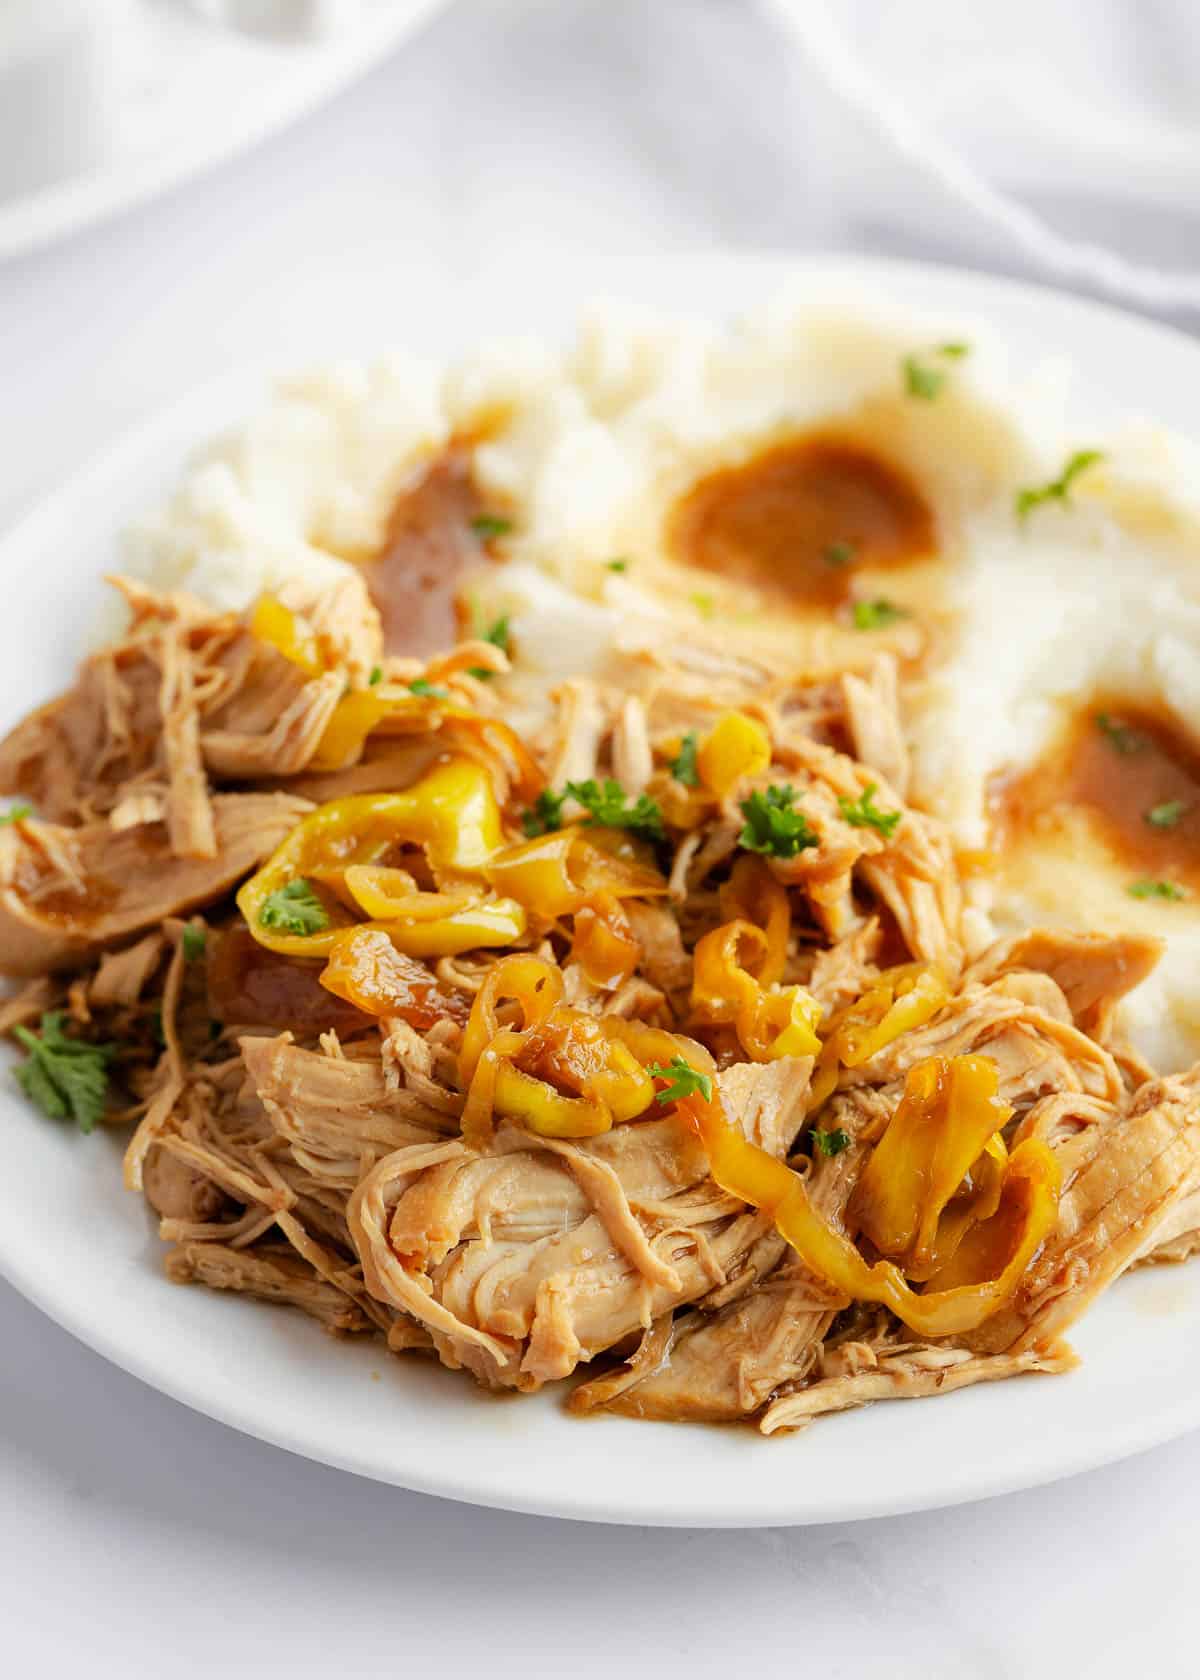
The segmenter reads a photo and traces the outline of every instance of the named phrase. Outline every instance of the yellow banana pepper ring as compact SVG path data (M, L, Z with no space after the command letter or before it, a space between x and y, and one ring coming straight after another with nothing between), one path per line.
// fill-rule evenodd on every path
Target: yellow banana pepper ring
M970 1055L951 1058L935 1057L915 1065L908 1073L903 1096L857 1181L847 1216L883 1254L899 1262L910 1277L928 1276L950 1257L966 1232L977 1185L969 1181L974 1165L1013 1114L1011 1106L999 1100L996 1064L989 1056ZM956 1196L966 1203L947 1224L942 1217ZM983 1173L985 1191L999 1194L995 1171ZM969 1182L968 1194L959 1196L965 1181Z
M361 757L368 737L392 709L392 704L372 688L353 690L343 695L336 705L310 761L310 768L317 770L338 770L357 763Z
M383 921L400 920L431 921L481 901L488 895L475 884L452 891L424 891L419 889L414 878L407 870L383 865L353 864L344 870L342 881L350 897L368 917Z
M641 956L641 946L619 899L612 893L598 892L591 895L576 911L573 926L572 960L578 962L589 981L598 986L615 987L632 975Z
M618 898L661 896L669 890L663 875L635 859L616 855L570 827L507 847L491 859L483 872L496 890L513 897L537 915L550 920L576 912L591 894L605 892Z
M884 971L856 1002L839 1012L831 1022L813 1080L808 1107L812 1113L824 1103L837 1086L840 1066L858 1067L905 1033L929 1022L949 999L949 988L941 971L933 964L907 964Z
M788 891L760 857L742 851L737 857L728 879L720 888L719 900L722 914L727 921L740 920L752 922L764 932L767 947L751 971L763 987L775 985L782 979L786 965L792 918Z
M260 597L251 613L249 628L255 637L273 647L285 658L302 669L311 677L321 676L326 668L316 638L307 623L274 596L268 594Z
M471 1085L481 1058L502 1030L497 1010L504 1001L516 1002L522 1012L522 1031L544 1020L561 998L563 989L562 975L558 967L528 953L520 953L501 959L492 967L475 998L459 1054L459 1083L464 1090Z
M572 1139L594 1137L612 1128L613 1116L603 1105L587 1098L566 1096L544 1081L530 1075L506 1062L501 1062L496 1069L492 1098L495 1110L506 1117L516 1120L539 1135Z
M730 793L744 776L755 774L767 768L771 761L771 741L763 725L740 711L731 711L720 717L697 749L696 764L701 783L720 800Z
M644 1112L653 1100L653 1084L634 1053L598 1018L561 1005L562 977L557 967L530 955L502 958L488 976L475 1000L460 1051L459 1077L468 1094L462 1118L463 1137L478 1147L491 1135L496 1112L518 1120L543 1136L591 1137ZM523 1024L518 1028L500 1026L498 1008L505 999L518 1003Z
M327 955L339 930L351 922L349 907L338 902L348 868L376 862L398 843L422 844L435 873L478 874L502 841L500 815L487 770L471 759L447 760L403 793L359 795L327 803L300 821L260 871L237 893L238 906L256 940L274 951L297 956ZM309 934L262 926L261 915L268 898L295 879L313 879L331 888L336 899L322 898L329 925ZM429 954L424 949L413 949L412 955Z
M398 951L411 956L424 958L456 955L468 950L510 946L522 937L527 926L523 908L512 899L490 898L476 901L435 920L392 921L369 924L384 929Z
M699 1021L732 1024L744 1051L755 1061L766 1061L789 1055L815 1055L821 1048L815 1029L820 1016L820 1004L799 986L769 992L755 977L751 967L770 957L767 935L749 921L735 920L710 931L695 945L691 1004Z
M992 1218L972 1228L938 1281L946 1287L918 1294L909 1287L900 1269L887 1259L869 1265L846 1236L832 1228L814 1208L801 1177L784 1163L750 1142L725 1119L720 1103L695 1094L681 1099L677 1107L696 1129L708 1153L712 1178L727 1192L770 1215L779 1232L815 1274L847 1298L884 1304L916 1334L931 1338L965 1334L977 1327L1013 1296L1026 1269L1056 1223L1061 1171L1050 1149L1038 1140L1026 1140L1014 1151L1005 1174L1000 1204Z

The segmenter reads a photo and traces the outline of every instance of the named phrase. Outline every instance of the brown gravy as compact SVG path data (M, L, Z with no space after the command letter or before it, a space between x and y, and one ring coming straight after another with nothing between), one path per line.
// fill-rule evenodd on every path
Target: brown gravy
M1131 881L1163 881L1200 889L1200 745L1186 737L1166 714L1098 695L1071 715L1040 761L1019 775L996 779L992 789L993 842L997 851L1033 832L1045 836L1072 811L1081 813Z
M392 512L384 545L363 567L370 595L381 616L386 652L425 655L445 650L460 638L455 596L466 576L486 558L484 544L470 523L483 509L471 475L470 449L456 444L435 460L416 483L399 497Z
M836 436L811 436L778 444L739 466L722 469L701 480L678 503L668 522L667 545L675 559L801 604L834 608L851 597L855 572L862 567L891 568L932 556L936 540L932 511L908 478L865 446Z

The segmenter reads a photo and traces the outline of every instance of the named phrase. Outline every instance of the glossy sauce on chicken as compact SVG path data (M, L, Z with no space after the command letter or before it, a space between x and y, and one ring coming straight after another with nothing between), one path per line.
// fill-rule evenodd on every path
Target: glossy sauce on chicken
M857 571L898 568L931 557L937 544L932 510L913 484L895 467L856 440L822 434L782 442L739 465L720 469L699 481L675 507L668 522L667 547L676 560L799 604L834 609L852 597Z
M395 504L383 548L363 568L371 599L381 615L386 652L425 655L451 647L460 633L455 597L467 574L486 558L486 550L472 523L482 509L472 478L470 449L456 444L435 460Z

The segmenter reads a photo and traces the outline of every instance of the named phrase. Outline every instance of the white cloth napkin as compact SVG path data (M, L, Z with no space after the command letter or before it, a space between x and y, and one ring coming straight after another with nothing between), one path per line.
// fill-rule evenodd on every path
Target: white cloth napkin
M895 243L913 243L995 266L1025 269L1161 313L1200 310L1200 7L1188 0L866 0L759 0L797 51L822 115L813 136L827 177L837 181L837 197L828 206L834 240L849 222L867 223Z

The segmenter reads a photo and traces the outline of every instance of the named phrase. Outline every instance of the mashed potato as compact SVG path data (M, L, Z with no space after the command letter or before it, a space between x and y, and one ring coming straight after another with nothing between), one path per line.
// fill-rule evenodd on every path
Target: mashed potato
M652 639L665 625L718 623L730 643L802 652L813 668L866 659L884 647L908 662L916 798L952 821L964 847L988 846L993 779L1035 762L1058 727L1065 707L1101 690L1165 712L1196 739L1200 732L1200 451L1146 426L1112 439L1066 435L1060 372L1009 368L1003 347L979 324L796 306L783 296L751 320L729 327L595 311L565 349L525 341L488 345L447 368L409 358L327 369L284 384L264 412L213 446L188 471L170 501L128 533L126 565L157 583L236 608L292 579L316 580L381 548L396 498L455 437L473 442L474 477L484 504L511 522L473 603L479 614L509 614L520 665L541 684L598 667L613 647ZM800 434L830 430L891 462L927 499L936 536L931 562L876 578L865 566L854 584L864 600L883 588L901 614L888 629L864 637L843 615L817 614L735 579L694 571L671 545L671 512L694 484ZM1115 859L1085 838L1006 855L974 884L977 939L1037 920L1157 932L1169 941L1166 961L1126 1004L1125 1025L1152 1059L1175 1066L1200 1052L1200 900L1134 899ZM1069 490L1017 518L1018 491L1053 482L1075 449L1103 452ZM933 372L934 398L913 393L905 362Z

